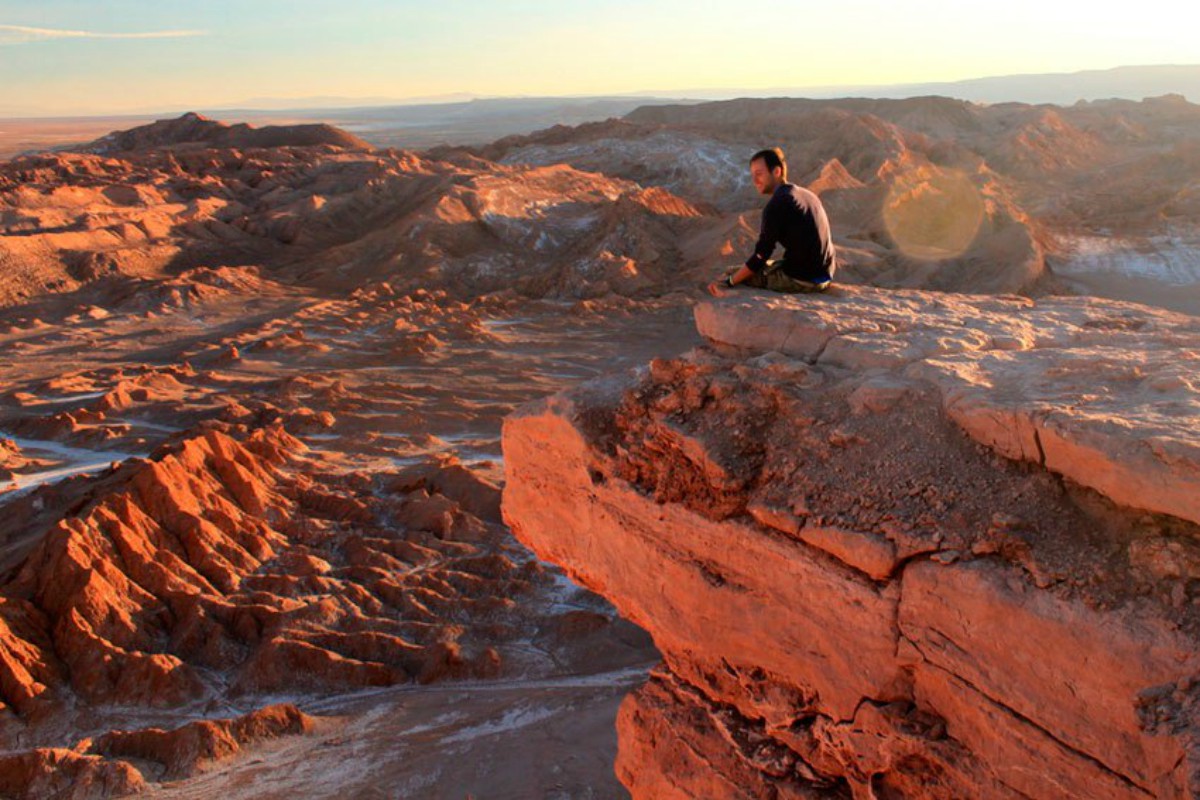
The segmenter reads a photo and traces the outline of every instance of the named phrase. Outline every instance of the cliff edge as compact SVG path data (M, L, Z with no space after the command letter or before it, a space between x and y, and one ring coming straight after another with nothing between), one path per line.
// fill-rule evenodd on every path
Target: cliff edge
M824 297L746 293L698 305L695 320L709 345L629 374L602 378L520 410L506 421L504 516L520 539L610 601L653 635L665 662L621 707L617 773L636 798L1186 798L1200 795L1200 751L1195 740L1200 642L1200 320L1128 304L1080 298L983 297L843 287Z

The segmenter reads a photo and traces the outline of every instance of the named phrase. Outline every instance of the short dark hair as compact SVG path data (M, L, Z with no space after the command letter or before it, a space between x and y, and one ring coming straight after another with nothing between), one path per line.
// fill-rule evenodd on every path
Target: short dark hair
M764 149L755 153L750 160L750 164L757 160L763 160L768 170L772 171L777 167L781 168L782 172L782 176L786 181L787 175L787 164L783 151L778 147Z

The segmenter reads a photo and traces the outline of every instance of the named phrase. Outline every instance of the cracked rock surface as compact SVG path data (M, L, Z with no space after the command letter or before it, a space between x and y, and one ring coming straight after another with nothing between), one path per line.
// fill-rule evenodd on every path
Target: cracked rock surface
M1182 798L1196 795L1195 680L1200 664L1200 577L1195 363L1200 325L1194 318L1080 297L1031 300L842 287L826 297L791 297L748 292L697 306L697 325L708 346L526 406L506 421L504 516L518 537L651 632L665 662L647 684L626 699L619 721L618 774L635 797L889 797Z

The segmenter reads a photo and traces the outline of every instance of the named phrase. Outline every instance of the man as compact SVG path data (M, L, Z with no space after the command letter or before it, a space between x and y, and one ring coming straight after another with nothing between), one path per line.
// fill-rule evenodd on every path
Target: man
M830 286L836 267L836 258L826 214L818 196L809 190L787 182L787 164L779 147L756 152L750 162L751 177L757 191L771 197L763 211L760 235L752 256L741 266L708 286L708 291L715 296L724 296L738 284L780 292L823 292ZM768 261L777 244L784 245L783 259Z

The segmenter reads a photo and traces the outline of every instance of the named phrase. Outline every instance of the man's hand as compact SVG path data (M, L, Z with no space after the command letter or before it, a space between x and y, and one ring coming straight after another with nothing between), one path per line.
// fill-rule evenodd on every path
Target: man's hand
M724 278L709 284L707 288L708 292L715 297L726 297L732 292L731 288L726 285Z
M745 280L752 274L749 269L743 266L735 266L725 271L719 279L709 284L707 288L708 292L715 297L724 297L730 294L734 286L738 285L741 281Z

